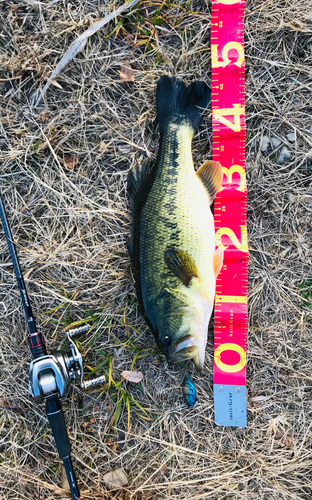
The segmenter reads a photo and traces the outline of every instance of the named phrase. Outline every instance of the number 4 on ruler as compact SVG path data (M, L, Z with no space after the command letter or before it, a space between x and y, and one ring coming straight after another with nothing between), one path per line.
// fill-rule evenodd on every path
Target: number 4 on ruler
M229 128L235 132L239 132L241 129L241 121L240 117L245 115L245 107L238 104L233 104L233 108L213 109L213 118ZM234 116L234 122L232 122L224 116Z

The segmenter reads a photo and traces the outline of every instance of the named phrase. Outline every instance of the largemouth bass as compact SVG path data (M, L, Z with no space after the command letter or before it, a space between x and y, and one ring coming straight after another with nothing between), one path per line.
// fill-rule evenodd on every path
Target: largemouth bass
M192 157L191 144L194 133L210 100L210 91L205 83L197 81L188 86L173 77L164 76L159 79L156 93L157 111L160 133L160 147L155 165L137 167L131 170L128 177L128 191L133 221L132 234L127 244L132 263L137 295L141 310L156 340L158 346L171 364L193 357L196 368L201 370L204 364L208 325L213 310L216 280L223 263L223 250L215 250L215 233L213 216L210 207L222 184L222 168L219 162L206 161L195 173Z

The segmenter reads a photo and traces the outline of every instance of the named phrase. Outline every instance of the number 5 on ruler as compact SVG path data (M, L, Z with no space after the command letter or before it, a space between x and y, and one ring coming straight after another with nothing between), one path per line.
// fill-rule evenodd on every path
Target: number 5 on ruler
M222 50L222 59L220 62L218 59L218 45L211 45L212 63L212 68L224 67L228 65L231 61L229 58L229 53L231 49L237 50L238 55L238 59L232 63L240 67L241 67L244 61L244 50L241 44L237 42L233 41L225 44Z

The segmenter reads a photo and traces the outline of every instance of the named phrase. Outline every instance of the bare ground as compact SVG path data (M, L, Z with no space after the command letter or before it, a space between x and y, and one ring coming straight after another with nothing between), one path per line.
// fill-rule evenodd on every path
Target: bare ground
M91 317L91 331L80 340L80 348L85 357L86 373L112 373L112 383L89 395L73 387L64 402L76 469L84 499L115 499L308 500L312 494L312 384L311 309L308 290L302 298L302 287L311 276L312 146L311 64L312 56L312 0L250 0L246 8L246 104L247 126L248 226L250 251L249 284L248 397L248 427L241 430L214 426L212 382L213 335L210 331L204 372L198 375L190 363L168 368L139 314L125 241L131 225L125 187L127 172L138 160L155 157L158 141L155 113L155 87L159 76L170 73L189 82L197 78L210 82L210 2L141 2L113 33L120 18L100 30L50 87L39 110L30 103L36 89L44 85L67 48L96 19L103 17L122 3L93 1L25 1L0 2L1 92L1 189L37 320L50 349L64 345L64 326ZM62 468L43 410L29 397L27 376L30 359L24 315L4 236L1 232L0 277L1 323L0 497L6 500L68 498L62 487ZM211 112L207 112L193 143L196 166L211 158ZM103 482L105 472L122 467L130 480L124 490L108 491ZM180 387L187 371L197 385L199 404L195 409L186 408ZM122 370L133 368L145 374L141 385L119 384ZM119 69L125 60L131 63L136 79L131 83L120 82ZM284 164L277 161L284 145L292 155ZM280 139L279 147L265 146L266 137ZM295 133L295 140L287 140L288 133Z

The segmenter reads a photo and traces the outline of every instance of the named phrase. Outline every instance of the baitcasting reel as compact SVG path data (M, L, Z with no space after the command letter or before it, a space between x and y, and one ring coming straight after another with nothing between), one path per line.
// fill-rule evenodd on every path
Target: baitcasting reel
M47 354L35 359L30 363L29 376L29 386L30 392L37 402L41 403L45 399L53 394L58 394L60 398L65 395L70 383L74 381L78 381L81 388L86 389L105 382L105 376L100 376L83 382L83 368L82 357L77 347L71 338L89 330L89 325L69 330L66 334L70 344L71 353L64 353L61 351L54 351L51 355Z

